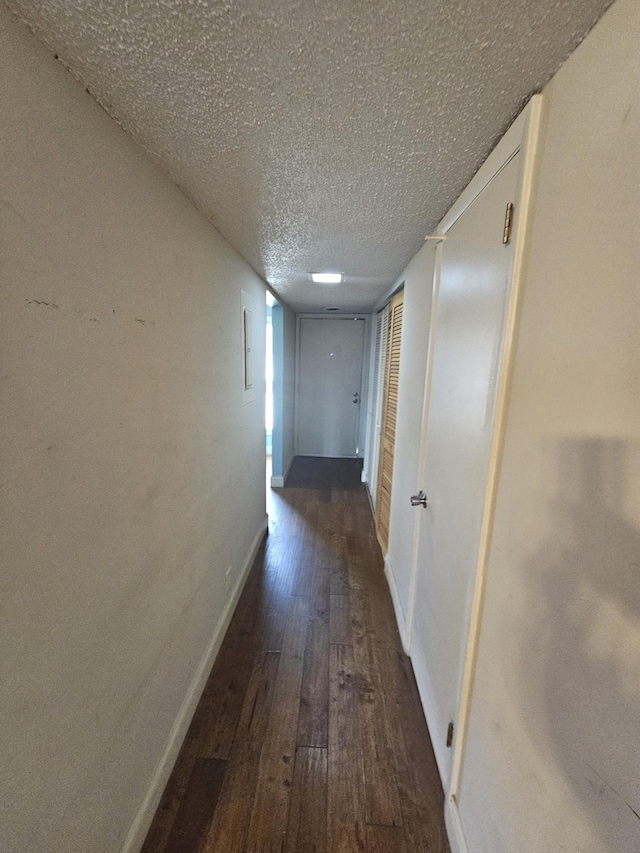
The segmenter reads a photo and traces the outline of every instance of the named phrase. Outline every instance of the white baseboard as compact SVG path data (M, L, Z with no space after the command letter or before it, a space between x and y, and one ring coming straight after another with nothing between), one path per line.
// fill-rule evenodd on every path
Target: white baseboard
M286 479L289 473L292 464L295 457L293 455L290 459L285 471L283 475L278 475L272 476L270 482L271 488L283 488L285 485Z
M361 474L361 482L368 484L369 480L369 475L367 470L363 467Z
M450 845L451 849L451 853L468 853L468 850L457 805L453 799L448 798L445 804L445 822Z
M152 821L205 685L211 671L242 590L259 548L267 530L268 518L266 515L253 542L248 556L205 653L197 669L171 730L163 753L156 767L146 795L121 848L121 853L139 853Z
M342 459L359 459L363 457L352 454L335 454L317 453L296 451L296 456L299 456L311 458Z
M388 554L384 558L385 574L390 591L391 596L399 632L403 643L403 649L405 646L405 621L404 612L402 608L393 570ZM407 647L404 652L408 654Z

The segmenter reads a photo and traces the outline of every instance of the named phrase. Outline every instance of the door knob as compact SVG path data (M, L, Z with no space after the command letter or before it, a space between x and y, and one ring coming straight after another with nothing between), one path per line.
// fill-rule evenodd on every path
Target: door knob
M410 503L412 507L421 506L426 508L428 504L428 500L426 495L422 490L416 495L412 495L410 499Z

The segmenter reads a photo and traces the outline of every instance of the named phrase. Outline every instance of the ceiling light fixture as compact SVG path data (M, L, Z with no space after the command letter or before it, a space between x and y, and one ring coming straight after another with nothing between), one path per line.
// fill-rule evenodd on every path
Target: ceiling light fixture
M327 273L329 272L322 273L316 272L311 274L312 281L315 283L326 284L338 284L342 282L343 278L343 273Z

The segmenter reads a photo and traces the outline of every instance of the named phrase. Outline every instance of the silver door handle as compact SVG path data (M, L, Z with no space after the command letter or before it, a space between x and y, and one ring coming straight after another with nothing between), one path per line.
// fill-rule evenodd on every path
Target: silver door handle
M421 506L424 508L426 508L428 504L428 500L426 495L422 490L416 495L412 495L410 498L410 503L412 507Z

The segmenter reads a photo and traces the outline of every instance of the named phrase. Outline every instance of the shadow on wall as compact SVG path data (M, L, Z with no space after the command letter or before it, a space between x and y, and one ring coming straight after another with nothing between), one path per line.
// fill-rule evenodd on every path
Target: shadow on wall
M624 517L626 463L633 457L640 460L640 450L623 440L600 438L571 438L556 441L555 452L559 481L553 490L556 497L549 506L552 534L525 566L526 595L522 616L526 623L519 665L524 676L525 716L535 719L536 749L558 772L568 794L585 817L592 836L579 849L637 853L640 849L640 538L637 518Z

